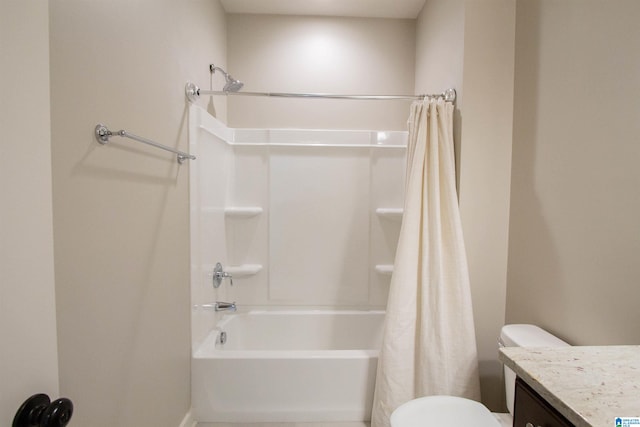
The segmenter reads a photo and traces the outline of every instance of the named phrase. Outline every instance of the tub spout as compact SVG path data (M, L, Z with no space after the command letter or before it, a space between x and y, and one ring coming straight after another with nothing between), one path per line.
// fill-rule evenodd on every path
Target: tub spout
M225 302L215 302L214 306L214 310L217 311L236 311L237 309L236 304L235 302L231 303Z

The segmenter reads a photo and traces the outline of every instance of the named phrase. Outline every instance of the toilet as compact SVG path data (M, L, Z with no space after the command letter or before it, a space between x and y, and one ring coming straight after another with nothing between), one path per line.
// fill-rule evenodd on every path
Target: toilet
M405 403L397 408L390 417L390 427L436 427L448 425L467 425L477 427L501 427L512 426L513 418L515 383L516 376L514 372L505 366L504 375L507 406L509 413L505 414L492 413L482 404L473 400L451 396L429 396L415 399ZM568 344L535 325L522 324L504 325L501 331L498 343L499 347L566 347Z

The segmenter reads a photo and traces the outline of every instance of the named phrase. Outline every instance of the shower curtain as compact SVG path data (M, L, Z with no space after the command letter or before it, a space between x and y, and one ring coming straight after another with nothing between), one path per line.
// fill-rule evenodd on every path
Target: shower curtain
M379 357L372 416L372 427L387 427L392 411L403 403L417 397L432 395L453 395L479 400L480 394L476 344L467 265L455 185L455 168L452 130L453 124L453 104L442 99L413 102L408 122L409 128L404 213L389 294L385 322L383 343Z

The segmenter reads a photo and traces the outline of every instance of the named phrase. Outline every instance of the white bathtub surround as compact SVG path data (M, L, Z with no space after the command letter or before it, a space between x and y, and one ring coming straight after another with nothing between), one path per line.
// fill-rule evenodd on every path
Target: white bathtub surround
M390 414L401 404L417 397L440 394L459 396L479 400L480 395L477 356L468 272L455 185L455 172L452 127L454 106L441 100L426 100L413 103L409 120L409 144L407 150L407 179L403 219L388 300L383 342L378 368L371 427L388 427Z
M198 161L190 165L191 198L192 310L192 351L196 350L221 315L206 308L216 301L236 301L241 309L249 307L299 307L366 310L385 308L391 273L401 222L407 132L374 130L254 129L235 129L227 127L198 106L191 105L189 112L190 152L198 156ZM233 276L233 287L227 279L217 290L212 287L212 270L218 261Z
M401 221L407 132L371 130L230 129L193 104L189 113L190 151L198 156L198 162L190 164L192 245L192 416L197 422L266 423L339 423L354 422L358 427L370 419L377 359L381 341L383 314L380 310L385 306ZM218 261L234 278L212 288L212 269ZM232 317L211 308L216 301L236 301L240 310ZM288 311L284 314L245 312L257 308ZM217 344L221 328L227 335L226 345Z
M371 410L378 352L382 337L383 311L308 311L257 311L225 315L194 355L192 363L192 410L194 418L202 422L266 423L341 422L364 422L368 420ZM226 333L226 343L220 344L221 331Z

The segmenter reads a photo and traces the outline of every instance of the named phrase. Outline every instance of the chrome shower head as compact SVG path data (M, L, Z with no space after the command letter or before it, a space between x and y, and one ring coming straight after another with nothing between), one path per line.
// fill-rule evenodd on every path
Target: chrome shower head
M212 64L210 64L210 71L213 75L217 69L219 71L225 76L225 84L223 88L223 92L238 92L242 88L244 84L240 81L234 78L223 69Z
M224 87L223 86L223 91L228 92L237 92L242 88L244 84L240 81L236 79L233 79L231 76L227 75L226 78L226 83Z

